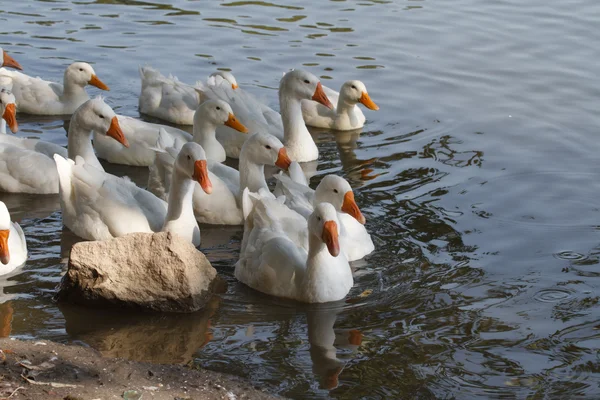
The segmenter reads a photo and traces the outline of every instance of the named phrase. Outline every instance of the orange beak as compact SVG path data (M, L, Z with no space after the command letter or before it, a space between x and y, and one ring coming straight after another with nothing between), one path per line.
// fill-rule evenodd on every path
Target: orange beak
M248 129L241 123L240 123L232 113L229 113L228 120L223 124L242 133L248 133Z
M361 103L371 110L379 110L379 107L372 101L367 92L362 92L359 102Z
M129 144L124 134L121 129L116 116L114 116L111 121L111 125L106 133L106 135L112 137L124 146L128 148Z
M204 192L208 194L212 193L212 184L209 178L207 167L207 160L197 160L194 164L194 170L193 177L200 185Z
M323 241L326 245L330 254L335 257L339 256L340 250L338 236L338 230L336 221L325 221L323 228L322 237Z
M312 100L313 100L329 108L329 109L333 109L333 106L323 90L321 82L319 82L313 95Z
M279 150L278 155L278 157L275 163L276 166L282 169L287 171L291 164L291 160L287 154L285 147L283 147Z
M343 204L340 210L350 215L356 219L360 223L364 225L366 221L365 217L364 217L355 201L353 191L348 191L344 196Z
M232 83L232 89L234 90L238 88L239 86L238 85L234 83L233 85Z
M94 74L88 82L88 84L95 86L100 89L103 90L109 91L110 90L108 86L106 85Z
M7 105L3 114L2 117L6 122L12 132L15 133L18 131L18 125L16 117L16 107L14 103L12 103Z
M3 52L3 57L4 59L2 67L10 67L15 68L19 70L23 69L19 63L10 56L4 51Z
M5 265L9 264L10 258L10 257L8 245L8 240L10 232L10 230L0 230L0 262Z

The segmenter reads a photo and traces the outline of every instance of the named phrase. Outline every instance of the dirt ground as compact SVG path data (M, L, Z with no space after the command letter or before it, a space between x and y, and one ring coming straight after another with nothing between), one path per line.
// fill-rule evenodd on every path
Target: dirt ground
M154 364L103 357L93 349L71 345L65 345L47 341L24 341L5 338L0 340L0 399L65 400L102 400L115 399L138 400L185 400L224 399L228 400L243 399L271 399L275 397L254 388L242 380L232 376L204 370L191 369L182 365L172 365Z

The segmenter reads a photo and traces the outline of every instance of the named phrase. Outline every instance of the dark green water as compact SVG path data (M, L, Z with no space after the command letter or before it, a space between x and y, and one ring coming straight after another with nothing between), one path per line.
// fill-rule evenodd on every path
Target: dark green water
M51 300L74 236L62 230L58 197L0 195L26 232L31 255L22 272L4 281L1 315L12 315L12 336L84 343L110 355L161 362L193 363L208 368L240 375L273 392L295 398L494 398L513 399L600 398L600 216L599 113L600 3L592 0L326 1L317 2L189 1L155 2L106 0L98 1L25 1L0 3L1 44L32 74L60 81L65 66L75 59L92 62L99 77L111 87L107 101L120 113L137 116L138 65L149 64L191 83L220 68L232 69L240 84L277 108L276 86L283 70L302 67L321 77L326 85L338 88L347 78L364 80L380 112L365 111L368 121L361 133L335 135L315 131L321 152L315 186L324 174L339 173L351 182L377 247L376 253L356 264L355 286L345 303L309 307L265 297L235 282L233 271L242 229L203 227L203 248L230 286L204 313L181 316L144 316L57 307ZM22 118L20 134L67 144L63 120ZM110 171L129 175L143 185L147 172L142 169L115 167ZM362 332L362 343L358 344L354 330Z

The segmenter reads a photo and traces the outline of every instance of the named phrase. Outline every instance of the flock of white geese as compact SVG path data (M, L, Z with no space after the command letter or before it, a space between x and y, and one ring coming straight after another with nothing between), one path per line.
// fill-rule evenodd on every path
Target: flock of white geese
M240 257L235 267L235 278L254 289L271 295L307 302L325 302L343 299L354 285L349 261L360 259L374 250L374 244L364 226L365 219L356 203L349 182L336 175L327 175L313 191L298 163L317 160L319 151L306 125L337 130L361 128L366 120L357 103L378 110L362 82L354 80L344 83L339 93L323 86L317 77L303 70L292 70L282 77L279 88L280 114L240 87L231 73L220 71L190 86L149 67L140 67L141 85L138 111L174 124L193 125L193 135L171 126L150 123L117 114L99 96L91 100L85 89L88 84L109 91L88 63L76 62L66 68L62 85L6 68L22 69L19 63L0 48L0 114L0 191L14 193L59 194L63 223L76 235L88 240L105 240L135 232L173 232L199 246L201 238L198 222L208 224L245 225ZM38 139L22 138L7 134L7 126L14 134L18 129L16 112L39 115L71 115L67 148ZM27 256L25 234L17 223L12 222L5 204L0 202L0 274L7 274L25 263ZM113 163L149 167L148 189L141 188L127 178L106 173L97 158ZM284 171L275 175L276 185L272 194L265 178L264 166L275 166ZM239 171L224 164L226 157L239 158Z

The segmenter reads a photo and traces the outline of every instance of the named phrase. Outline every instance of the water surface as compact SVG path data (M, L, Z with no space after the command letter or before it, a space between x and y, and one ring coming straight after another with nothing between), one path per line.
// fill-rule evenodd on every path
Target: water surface
M600 3L592 0L410 1L170 1L12 1L0 5L1 44L32 74L59 81L66 65L77 59L92 62L99 77L111 87L106 100L120 113L138 117L139 65L149 64L191 83L218 69L231 69L242 86L277 108L276 86L283 71L302 67L320 76L326 85L338 88L347 78L364 80L380 112L365 111L369 123L359 132L339 134L315 130L321 154L313 186L327 173L341 174L351 182L378 250L355 267L355 286L345 302L307 307L266 297L237 283L232 276L242 233L240 228L203 227L203 249L230 286L207 310L188 316L142 316L58 306L51 301L70 247L76 238L62 227L58 197L0 195L27 234L31 258L18 274L4 279L2 321L12 318L11 335L89 344L108 355L160 362L189 363L242 376L276 393L295 398L596 398L600 396L600 265L600 168L597 164L600 84L598 77ZM66 144L65 122L60 119L22 117L20 134ZM143 185L147 174L143 169L111 167L109 171L129 175Z

